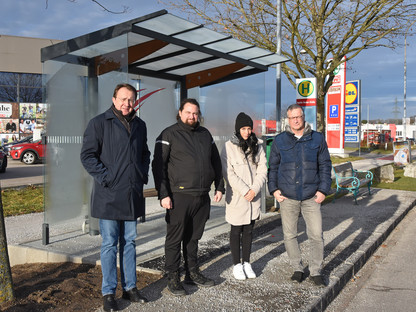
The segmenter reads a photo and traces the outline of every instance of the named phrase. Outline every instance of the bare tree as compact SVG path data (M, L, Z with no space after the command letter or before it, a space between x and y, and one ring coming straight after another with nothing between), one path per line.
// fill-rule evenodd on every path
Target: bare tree
M121 14L128 13L130 10L130 8L126 6L123 5L122 8L122 10L118 11L114 11L109 9L105 6L99 1L95 0L90 0L95 3L105 11L112 14ZM45 0L46 9L48 8L49 0ZM66 1L73 2L77 2L77 0L68 0Z
M281 54L291 59L280 68L295 88L297 78L317 77L318 102L317 107L318 130L324 132L324 99L334 77L334 71L343 61L344 56L351 60L364 50L379 47L396 48L402 40L403 30L409 22L415 18L416 4L411 0L282 0L282 41ZM189 18L198 21L204 21L206 25L220 32L230 34L236 38L252 44L276 52L276 7L278 0L182 0L169 3L171 7L189 13ZM302 57L299 51L306 52Z
M7 242L5 228L3 213L2 196L2 191L0 186L0 302L4 302L14 300L15 297L14 292L10 264L7 249Z

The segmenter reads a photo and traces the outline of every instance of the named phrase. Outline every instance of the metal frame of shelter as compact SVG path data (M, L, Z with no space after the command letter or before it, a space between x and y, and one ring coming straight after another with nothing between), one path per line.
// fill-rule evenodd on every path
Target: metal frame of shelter
M153 101L149 107L155 111L162 101L170 101L175 91L181 99L188 97L188 90L197 87L204 87L256 74L266 72L269 66L287 61L288 59L269 51L259 48L171 14L164 10L151 14L46 47L41 50L41 60L43 64L45 95L44 102L51 106L47 121L47 163L45 173L45 214L43 228L43 244L49 244L49 224L53 224L89 213L87 194L91 185L79 161L79 154L82 142L83 131L88 121L99 113L108 108L105 103L109 103L116 82L128 82L131 76L147 78L171 84L164 100ZM165 115L176 116L174 104L155 112L159 123L170 121ZM160 110L165 110L161 115Z
M112 71L119 70L125 61L120 59L121 56L111 43L124 34L128 33L133 34L133 39L129 40L128 53L128 72L162 79L180 81L182 94L186 94L186 90L195 87L201 87L267 71L269 66L288 61L288 59L276 54L214 31L171 14L164 10L157 12L60 43L42 49L41 58L42 62L53 59L58 61L70 63L94 64L94 74L98 76Z

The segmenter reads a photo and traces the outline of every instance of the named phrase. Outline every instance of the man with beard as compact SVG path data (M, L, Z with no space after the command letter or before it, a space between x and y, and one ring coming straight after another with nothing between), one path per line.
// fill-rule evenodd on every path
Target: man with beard
M186 274L184 282L204 287L214 286L214 281L201 274L197 260L198 242L202 236L206 222L209 218L210 208L210 200L209 193L213 180L215 184L214 202L219 202L224 192L224 186L220 156L210 132L199 124L200 109L199 104L195 99L184 99L181 103L177 118L177 123L163 130L156 140L154 158L152 165L154 180L161 206L166 209L167 231L165 245L165 268L168 278L168 291L174 295L187 295L181 283L179 271L181 256L181 242L183 246L183 254Z

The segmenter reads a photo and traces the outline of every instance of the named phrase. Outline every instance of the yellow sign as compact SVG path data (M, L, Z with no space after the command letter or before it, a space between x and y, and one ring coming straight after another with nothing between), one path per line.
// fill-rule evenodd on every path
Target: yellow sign
M357 88L355 84L351 83L347 83L345 87L346 92L345 99L346 104L351 104L355 102L358 94Z
M302 97L306 97L310 96L313 92L314 90L314 86L312 82L308 80L305 80L298 84L298 92Z

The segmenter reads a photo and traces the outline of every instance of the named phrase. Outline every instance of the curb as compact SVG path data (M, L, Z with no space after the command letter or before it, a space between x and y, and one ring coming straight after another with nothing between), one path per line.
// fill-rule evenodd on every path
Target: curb
M347 260L340 270L334 272L334 276L330 277L330 281L323 294L302 311L315 312L323 312L328 306L342 290L346 285L371 257L382 243L383 243L400 222L404 219L408 212L416 206L416 200L415 200L397 216L392 216L390 224L386 226L383 230L372 237L370 237L368 242L364 243L351 258Z

